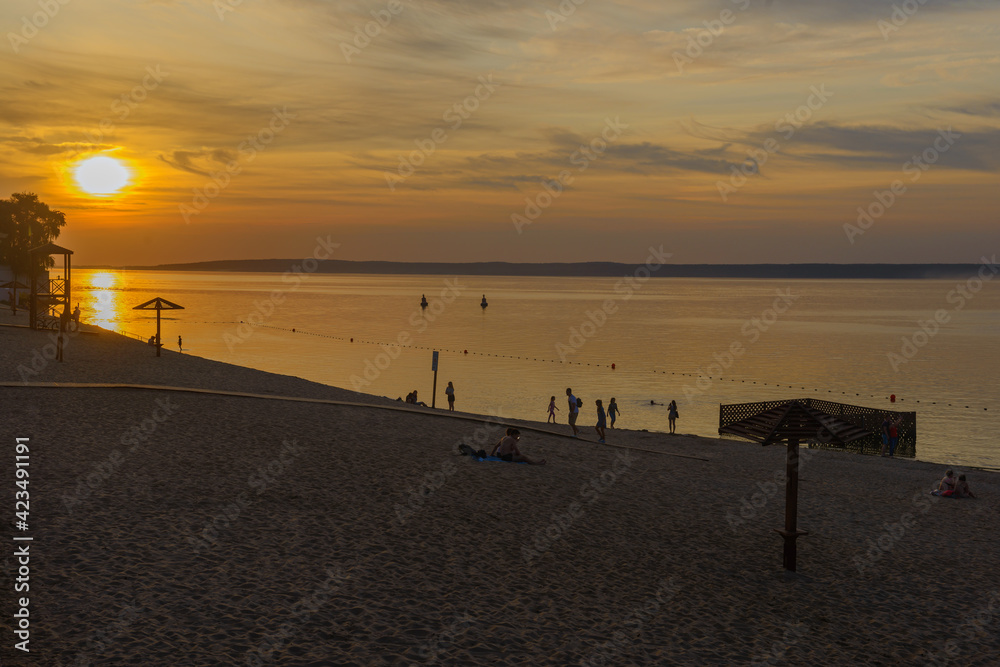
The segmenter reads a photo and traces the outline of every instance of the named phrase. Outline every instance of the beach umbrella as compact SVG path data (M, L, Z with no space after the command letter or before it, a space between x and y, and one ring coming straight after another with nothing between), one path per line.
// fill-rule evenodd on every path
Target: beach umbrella
M161 356L161 346L160 330L161 322L160 315L162 310L184 309L184 307L164 299L157 297L132 308L135 310L156 310L157 325L155 343L156 341L156 353L157 357Z
M796 571L796 539L809 532L797 529L797 498L798 492L799 442L811 440L842 445L872 435L869 431L798 400L792 401L759 412L719 428L719 433L738 437L757 442L764 446L781 442L787 443L786 470L786 509L784 530L775 529L784 538L783 561L784 569Z

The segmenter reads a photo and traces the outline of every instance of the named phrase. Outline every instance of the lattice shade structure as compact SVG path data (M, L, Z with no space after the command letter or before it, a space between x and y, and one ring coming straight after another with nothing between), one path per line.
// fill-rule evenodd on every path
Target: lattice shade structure
M878 455L882 449L881 424L887 414L898 422L899 443L895 455L910 458L915 457L917 428L915 412L902 412L840 403L812 398L802 398L750 403L720 405L719 433L725 436L742 437L742 434L730 433L726 427L754 415L760 415L773 408L796 402L864 430L868 436L847 441L833 439L826 441L815 438L815 434L802 439L814 448L837 449L863 454Z
M842 447L848 443L871 435L870 431L860 427L798 401L792 401L769 409L724 426L720 424L719 433L748 439L766 445L778 442L787 442L793 439L802 442L815 440L824 443L834 443Z
M783 563L786 570L796 571L796 539L809 533L797 528L798 467L799 463L798 449L801 441L836 443L844 446L853 441L868 437L870 431L797 400L791 400L774 405L737 421L723 425L720 418L719 433L748 439L766 445L781 442L787 443L786 469L786 505L785 528L777 531L784 538Z

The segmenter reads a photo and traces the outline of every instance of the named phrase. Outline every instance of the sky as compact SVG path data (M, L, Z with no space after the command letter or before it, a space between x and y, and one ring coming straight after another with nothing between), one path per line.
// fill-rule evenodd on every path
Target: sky
M0 7L0 196L30 191L68 218L59 243L75 251L78 265L142 265L222 259L292 258L312 255L318 236L339 244L333 258L349 260L558 262L589 261L643 262L651 245L671 253L673 263L977 262L1000 246L1000 2L984 0L617 0L365 0L5 0ZM111 157L129 172L129 182L115 193L97 194L102 176L81 186L77 168L92 157Z

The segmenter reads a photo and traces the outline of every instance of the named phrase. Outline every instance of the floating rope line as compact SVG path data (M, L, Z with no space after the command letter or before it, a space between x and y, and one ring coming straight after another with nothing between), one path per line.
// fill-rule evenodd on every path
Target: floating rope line
M616 364L605 364L541 358L515 355L504 355L474 351L413 345L401 346L397 343L390 343L329 334L316 333L297 328L280 327L271 325L259 324L253 326L354 343L384 346L394 346L432 351L448 352L459 355L468 355L554 363L601 368L616 369ZM824 391L831 394L838 394L836 390L827 390L783 383L766 382L752 379L728 378L720 376L709 376L702 373L692 373L651 369L650 372L677 376L743 383L778 388L786 388L819 393ZM911 398L911 402L967 409L979 410L978 407L940 401L915 400ZM885 395L854 393L854 397L890 400L889 396ZM850 392L840 390L839 395L850 396ZM905 398L898 398L898 402L904 402ZM981 411L989 411L984 406Z

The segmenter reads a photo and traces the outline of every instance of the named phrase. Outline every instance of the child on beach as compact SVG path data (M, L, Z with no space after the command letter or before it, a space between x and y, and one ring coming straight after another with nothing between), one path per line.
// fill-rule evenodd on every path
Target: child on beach
M598 420L595 429L601 443L605 443L605 431L606 425L605 418L605 411L602 405L601 399L597 399L596 402Z
M668 412L669 434L675 434L676 420L679 415L677 408L676 402L672 399L668 408Z
M964 475L959 475L958 480L953 497L958 498L968 497L973 499L977 497L972 493L966 480L966 476Z
M955 493L956 481L952 470L947 470L944 478L939 483L937 488L931 492L934 495L945 497L951 497Z
M608 416L610 419L610 428L614 428L616 417L620 412L616 402L616 398L612 397L609 404L608 409Z
M546 459L535 460L525 455L521 454L517 446L520 436L519 429L511 428L508 433L495 447L491 455L496 456L507 462L522 462L534 465L545 465Z
M547 423L556 423L555 415L554 412L559 409L556 406L555 397L554 395L550 397L550 403L548 407L548 414Z

